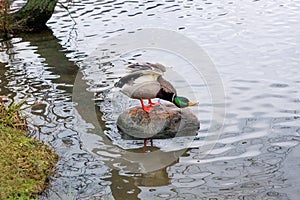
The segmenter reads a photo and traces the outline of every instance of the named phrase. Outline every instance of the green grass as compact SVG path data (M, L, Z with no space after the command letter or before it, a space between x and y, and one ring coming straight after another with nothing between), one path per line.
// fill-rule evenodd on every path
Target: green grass
M29 137L26 130L27 128L25 118L20 116L19 112L22 105L13 103L8 105L2 102L0 97L0 174L0 199L36 199L38 194L45 190L45 189L49 183L49 177L54 172L56 163L58 159L57 155L52 149L33 138Z

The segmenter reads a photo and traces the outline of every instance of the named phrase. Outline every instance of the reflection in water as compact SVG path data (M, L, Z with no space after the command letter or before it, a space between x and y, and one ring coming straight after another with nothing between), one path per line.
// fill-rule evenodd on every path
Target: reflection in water
M8 81L5 75L6 70L5 68L5 64L0 62L0 95L4 95L4 96L9 94L11 92L5 87L8 83Z
M118 171L119 170L112 169L111 173L111 177L106 179L107 180L111 181L111 185L112 193L115 199L124 199L124 197L129 200L133 199L137 199L137 197L141 191L140 187L141 188L154 188L148 190L152 191L151 190L155 191L154 187L155 188L168 185L172 182L171 181L167 172L167 166L163 168L152 172L146 173L127 173L123 174ZM146 159L147 155L143 154L142 152L143 152L142 148L138 150L130 150L133 151L138 152L144 155ZM177 161L170 164L172 165L176 163L177 163ZM154 150L156 149L151 149Z
M140 192L140 189L137 188L135 182L134 178L129 176L121 176L117 170L113 169L112 171L111 169L111 178L107 179L107 180L111 182L111 185L110 185L114 199L119 200L121 200L125 198L130 200L135 199Z
M58 172L52 181L50 188L40 199L122 199L207 199L297 199L299 195L299 134L299 58L297 50L299 46L299 3L294 1L251 1L247 2L233 1L226 2L192 1L163 1L159 3L152 1L108 1L89 0L80 2L73 2L70 8L73 17L77 22L76 26L60 6L49 24L58 40L49 31L36 35L22 35L1 44L0 61L1 94L10 94L18 98L28 98L28 104L38 101L42 103L32 109L30 116L34 131L40 138L55 147L62 158L58 165ZM118 71L109 63L96 66L82 66L80 63L84 57L94 51L103 40L125 32L133 32L142 27L158 27L177 31L193 39L206 50L214 61L223 80L227 98L226 119L220 139L214 142L212 135L204 135L210 122L209 113L211 105L207 98L201 98L199 114L203 126L196 141L192 143L185 156L181 152L164 167L150 173L126 174L126 167L152 169L147 156L134 151L127 155L121 147L127 146L139 148L140 144L129 143L125 144L110 140L107 135L115 133L108 121L109 106L104 98L111 82L117 79L125 71ZM128 63L128 59L133 62L145 59L146 52L134 52L136 55L126 55L123 59L113 62L116 66ZM82 88L75 93L86 98L86 103L79 105L72 93L75 78L79 78ZM168 61L171 66L176 66L177 62L154 52L147 60L158 62ZM198 150L204 139L216 144L211 152ZM200 93L205 90L205 84L195 82L195 87L200 87ZM156 145L165 146L171 142L156 141ZM133 162L132 154L137 161L144 159L145 163ZM164 160L171 155L172 151L165 154ZM187 70L186 65L180 65L183 70ZM100 59L105 59L105 50ZM91 116L90 109L97 117ZM78 69L77 64L81 68L77 76Z
M125 196L127 200L137 199L138 194L141 192L141 187L153 188L163 186L170 184L170 180L167 173L166 168L163 169L145 174L128 174L124 175L120 174L116 169L111 170L111 177L105 180L107 180L111 182L110 188L111 186L112 192L112 193L115 199L120 200L124 199Z
M66 199L70 196L76 197L86 197L88 194L82 194L82 191L87 191L89 195L106 196L110 192L100 193L107 190L108 185L97 177L106 177L108 169L100 162L84 149L82 149L77 130L74 130L74 124L78 122L78 116L73 108L74 104L71 100L71 94L72 88L77 72L77 66L66 58L58 40L53 36L51 31L46 31L40 34L28 35L22 35L22 38L14 38L9 42L10 46L6 49L3 45L3 50L1 53L1 62L6 63L4 67L1 63L1 91L18 99L26 98L28 104L40 103L32 107L30 116L28 119L31 125L33 133L37 137L53 146L62 157L58 164L58 171L53 180L52 187L40 198L59 199ZM102 183L104 185L99 187Z

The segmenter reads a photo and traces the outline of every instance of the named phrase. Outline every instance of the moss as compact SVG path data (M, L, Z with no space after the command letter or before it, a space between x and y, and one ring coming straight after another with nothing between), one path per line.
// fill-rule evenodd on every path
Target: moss
M44 191L48 184L50 175L54 172L56 163L58 159L58 157L54 150L33 138L29 137L25 129L25 119L18 114L19 113L20 105L11 104L8 106L1 102L0 105L0 144L1 148L0 155L0 199L31 199L41 192Z

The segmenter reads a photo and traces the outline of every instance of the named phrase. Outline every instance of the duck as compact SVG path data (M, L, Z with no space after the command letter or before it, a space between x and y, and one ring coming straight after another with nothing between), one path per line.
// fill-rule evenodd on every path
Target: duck
M135 63L128 66L133 72L121 78L114 86L120 90L124 94L131 98L140 100L141 105L144 111L150 113L154 106L158 106L161 104L152 102L152 99L157 98L165 100L171 102L179 108L185 108L183 107L193 106L198 104L198 102L191 102L188 98L177 95L177 92L173 85L170 82L163 78L163 75L166 70L165 66L161 64L157 63L151 63L148 62L144 63ZM144 105L144 100L148 100L148 106Z

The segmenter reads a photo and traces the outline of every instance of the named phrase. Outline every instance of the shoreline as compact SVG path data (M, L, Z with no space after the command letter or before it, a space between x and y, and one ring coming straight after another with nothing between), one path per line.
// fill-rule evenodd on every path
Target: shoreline
M4 98L0 97L0 143L1 147L0 156L0 199L36 199L40 193L44 191L49 184L50 177L56 171L56 164L59 158L59 157L52 148L40 141L29 136L27 131L28 127L26 121L26 117L21 115L22 111L23 102L17 104L12 101L10 103L4 102Z

